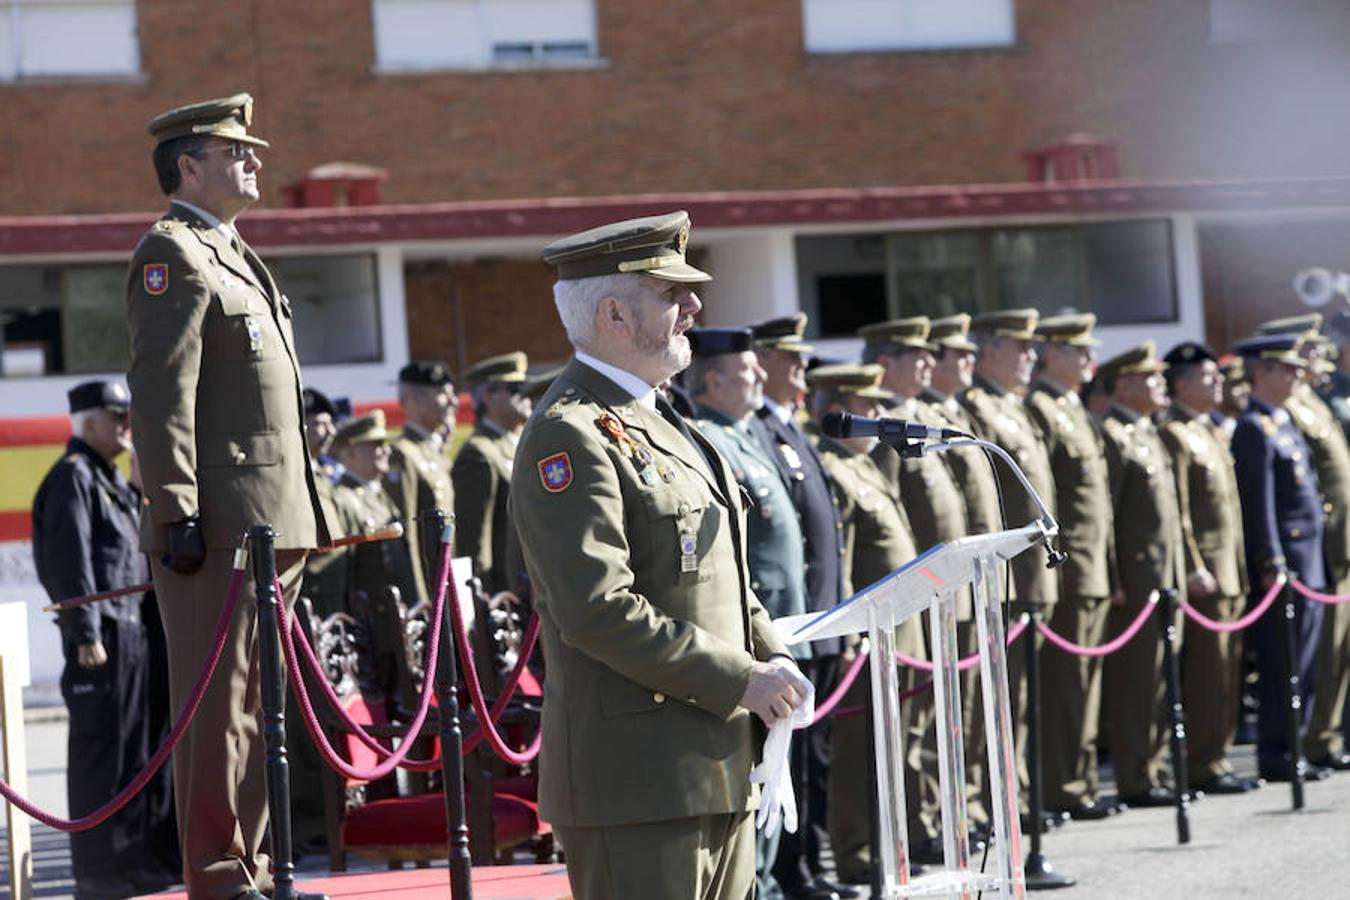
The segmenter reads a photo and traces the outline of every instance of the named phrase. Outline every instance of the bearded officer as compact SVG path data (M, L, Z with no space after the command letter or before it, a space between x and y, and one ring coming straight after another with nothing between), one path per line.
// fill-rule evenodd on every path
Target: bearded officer
M446 448L456 421L458 398L448 365L439 361L413 361L401 368L398 377L398 399L405 416L402 432L391 444L390 470L385 478L390 496L394 499L404 524L406 544L410 546L416 596L404 598L411 606L423 599L435 601L430 588L435 574L425 572L422 559L419 515L434 509L452 514L454 507L451 464Z
M1059 634L1086 646L1100 645L1105 635L1110 596L1117 591L1111 536L1112 520L1106 462L1099 432L1079 399L1079 390L1091 378L1095 362L1094 348L1101 344L1091 335L1097 318L1089 313L1042 318L1035 331L1041 342L1037 380L1027 397L1027 409L1043 436L1054 479L1060 532L1059 545L1069 555L1059 570L1059 599L1049 626ZM1101 662L1099 658L1081 657L1054 648L1042 651L1044 746L1044 798L1047 809L1081 820L1102 819L1119 809L1098 794L1097 737L1101 692Z
M472 366L465 374L465 382L471 393L476 417L474 432L459 449L452 467L456 524L456 555L471 558L475 574L489 596L510 588L506 551L512 527L507 510L513 464L520 433L532 409L532 398L525 392L528 360L525 353L515 352L486 359Z
M307 447L290 304L256 253L239 237L233 221L258 195L259 150L268 144L247 131L254 104L247 93L170 110L151 121L155 171L171 207L139 242L128 276L131 419L148 504L141 522L141 548L148 553L168 641L172 704L179 711L209 654L241 533L264 522L276 528L276 563L288 607L295 602L306 550L330 543ZM267 814L253 583L246 578L215 675L174 757L174 775L186 886L191 897L260 899L272 886L270 859L264 849Z
M548 662L542 727L549 736L541 755L540 809L566 848L571 889L579 898L746 898L753 892L755 791L748 778L763 734L751 713L767 724L789 716L810 690L751 590L745 550L745 510L732 471L714 447L683 423L655 389L691 361L686 333L701 305L690 286L711 278L685 261L689 216L681 212L605 225L555 242L543 254L559 270L554 299L576 356L545 394L521 437L509 504L520 534Z
M1223 396L1223 378L1212 349L1194 342L1184 342L1168 351L1166 377L1171 401L1160 433L1172 459L1185 546L1188 602L1210 619L1232 621L1242 613L1248 591L1240 503L1227 433L1211 416ZM1237 776L1228 757L1238 726L1242 661L1241 633L1216 633L1187 618L1184 633L1185 652L1182 656L1182 688L1186 717L1188 761L1187 769L1192 788L1214 794L1245 793L1257 784Z

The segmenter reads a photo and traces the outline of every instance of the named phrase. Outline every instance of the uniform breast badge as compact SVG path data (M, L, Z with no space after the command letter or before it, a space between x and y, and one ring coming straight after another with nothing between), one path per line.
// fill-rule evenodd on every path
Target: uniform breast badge
M158 296L166 292L169 283L168 272L168 265L164 263L143 265L143 287L147 294Z
M625 430L622 423L613 414L605 412L595 420L597 426L619 449L622 454L633 462L643 483L649 487L658 485L662 480L671 481L656 465L654 455L650 449L634 440Z
M679 536L680 560L680 573L696 572L698 568L697 551L697 533L690 529L680 530Z
M249 341L249 348L251 352L255 354L260 353L261 349L261 326L257 319L248 316L245 323Z
M546 458L538 462L538 468L543 486L548 492L555 493L563 491L572 483L573 475L569 456L565 451Z

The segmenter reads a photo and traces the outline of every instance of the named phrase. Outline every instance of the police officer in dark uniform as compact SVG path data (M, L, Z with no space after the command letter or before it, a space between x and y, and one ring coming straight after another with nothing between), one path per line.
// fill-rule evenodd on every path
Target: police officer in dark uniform
M1251 397L1235 428L1232 447L1242 508L1248 572L1254 599L1264 595L1282 571L1315 589L1326 588L1322 551L1324 524L1317 477L1308 446L1283 407L1293 395L1306 361L1300 356L1301 335L1277 335L1249 339L1234 347L1243 357L1251 378ZM1282 619L1277 608L1260 618L1252 628L1259 677L1258 762L1260 776L1273 781L1289 781L1298 753L1287 744L1281 637ZM1320 605L1295 596L1295 668L1301 679L1301 735L1312 707L1318 639L1323 612ZM1326 776L1326 770L1307 766L1303 777L1314 781Z
M113 464L115 459L130 448L129 393L121 384L94 380L74 387L68 394L73 433L64 455L45 476L33 503L33 548L38 577L53 602L147 582L148 564L137 548L141 495ZM71 816L83 816L103 805L143 769L150 755L148 728L149 644L141 610L144 595L137 593L57 613L65 662L60 685L69 713L67 792ZM156 858L151 846L152 806L143 792L101 826L70 835L76 898L111 898L158 891L177 881L169 859Z

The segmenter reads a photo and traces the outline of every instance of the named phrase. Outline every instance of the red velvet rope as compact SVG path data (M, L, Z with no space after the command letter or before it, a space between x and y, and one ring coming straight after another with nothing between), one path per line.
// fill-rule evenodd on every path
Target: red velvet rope
M1306 586L1298 580L1294 580L1291 585L1296 591L1309 600L1328 605L1334 605L1350 603L1350 595L1331 595L1317 591Z
M1133 622L1119 635L1109 642L1093 647L1077 644L1059 635L1042 622L1037 623L1038 630L1048 641L1064 651L1074 655L1086 657L1103 657L1118 651L1135 637L1147 619L1153 612L1157 603L1158 593L1154 591Z
M186 705L164 743L150 760L140 774L99 809L79 818L67 819L57 817L38 808L31 801L19 794L4 780L0 779L0 794L13 805L32 818L55 829L68 832L86 831L100 824L124 807L129 800L140 792L162 766L185 733L203 698L220 659L238 601L238 595L244 576L242 568L235 568L231 575L226 602L220 617L207 663L190 692Z
M1187 616L1204 629L1217 633L1231 633L1244 630L1264 615L1274 601L1285 584L1285 577L1281 574L1258 605L1245 615L1231 622L1224 622L1208 618L1195 609L1184 597L1180 599L1180 605Z

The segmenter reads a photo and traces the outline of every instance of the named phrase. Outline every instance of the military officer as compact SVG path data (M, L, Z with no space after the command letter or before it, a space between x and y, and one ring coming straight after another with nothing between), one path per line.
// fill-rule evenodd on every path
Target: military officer
M1230 621L1241 615L1248 590L1239 498L1227 433L1210 415L1222 400L1222 378L1214 351L1196 342L1184 342L1171 349L1165 357L1167 383L1172 401L1160 434L1172 460L1183 533L1188 601L1210 619ZM1244 793L1257 783L1236 776L1228 757L1236 732L1242 662L1241 634L1214 633L1187 619L1184 630L1185 652L1182 657L1182 688L1187 721L1188 772L1192 788L1209 793Z
M1263 323L1258 330L1266 334L1297 334L1304 338L1300 351L1307 364L1303 377L1284 407L1309 446L1319 485L1324 515L1324 563L1329 588L1333 594L1350 594L1350 449L1333 409L1314 391L1314 374L1331 367L1324 358L1329 341L1318 332L1322 317L1315 313ZM1350 770L1350 753L1346 752L1342 721L1350 679L1350 604L1333 605L1324 609L1317 664L1317 688L1305 743L1305 754L1313 765L1339 770Z
M1172 465L1152 418L1165 404L1164 364L1158 359L1153 341L1147 341L1103 363L1096 373L1114 402L1102 426L1114 514L1114 537L1123 599L1110 610L1107 633L1118 634L1139 615L1154 590L1174 589L1184 593L1186 581L1182 526ZM1121 800L1131 806L1157 806L1175 803L1175 792L1161 782L1167 742L1159 615L1150 616L1136 637L1106 659L1104 677L1113 764Z
M872 454L876 438L835 439L822 436L818 450L834 485L845 535L847 591L865 588L913 559L918 552L896 480L881 470ZM867 883L872 860L868 792L869 745L865 718L853 715L835 717L828 811L830 838L840 879L851 884ZM879 386L884 370L878 365L821 365L807 372L813 416L817 421L835 410L866 417L878 417L894 395ZM906 754L904 764L908 804L907 817L911 847L924 842L934 835L934 825L921 807L921 758L924 716L913 702L903 707ZM912 617L896 629L896 648L917 659L926 656L921 617ZM842 701L845 707L866 703L871 681L863 672ZM914 687L920 680L912 668L901 671L901 688ZM856 650L850 650L840 663L851 662Z
M768 456L749 431L748 423L762 402L763 373L752 350L752 332L745 328L695 328L687 332L694 360L683 374L683 383L696 405L695 427L725 456L739 484L753 502L747 517L747 543L751 588L772 619L805 613L805 564L801 529L786 486ZM779 850L779 834L760 833L757 860L758 897L831 897L832 891L817 891L813 885L780 886L771 872ZM790 648L799 664L812 656L809 642Z
M803 431L796 417L806 395L806 360L814 348L803 339L808 322L803 312L764 321L753 327L756 357L765 373L762 404L749 423L751 431L772 460L788 486L804 538L806 602L808 611L824 611L843 600L843 535L832 487L813 443ZM827 845L827 783L830 755L830 726L828 718L798 737L792 744L794 777L798 785L800 826L796 833L783 833L774 875L788 892L805 893L809 885L834 891L846 899L860 895L856 889L829 881L824 849ZM839 637L812 642L812 658L798 662L821 696L836 683L842 642Z
M1098 430L1079 399L1079 390L1092 377L1098 340L1091 335L1097 318L1089 313L1040 318L1035 333L1041 340L1037 379L1026 400L1027 409L1044 438L1054 480L1060 531L1059 547L1069 555L1059 569L1059 599L1049 624L1056 632L1084 645L1095 646L1103 641L1111 595L1118 589L1111 552L1111 508L1106 463ZM1048 809L1082 820L1102 819L1119 808L1098 794L1097 733L1101 686L1101 659L1074 656L1052 647L1041 652L1044 692L1042 699L1044 800Z
M402 538L362 543L350 549L349 586L353 598L365 597L365 608L358 607L352 611L368 625L371 642L372 668L380 693L410 709L416 693L407 667L402 630L403 611L416 605L410 547ZM344 471L334 490L335 500L354 533L375 533L401 520L397 505L386 489L384 478L389 473L391 455L383 410L377 409L347 421L339 428L333 444ZM388 589L398 588L397 603Z
M114 461L131 448L126 387L114 382L90 380L68 391L72 433L65 452L44 477L32 506L32 544L38 579L54 602L145 582L148 568L136 545L142 497L117 468ZM147 715L149 634L141 616L142 594L133 594L57 613L65 662L60 685L69 714L67 792L71 815L81 816L94 811L141 772L150 755ZM150 851L147 839L153 825L146 796L140 794L102 825L70 836L76 898L111 898L160 891L178 880Z
M469 557L485 591L490 595L509 588L505 550L512 527L506 509L516 444L532 409L532 399L524 390L527 377L528 358L524 353L516 352L486 359L472 366L464 375L473 399L476 417L475 431L460 448L452 466L458 555Z
M979 347L973 384L960 398L979 436L1003 447L1017 462L1036 491L1052 513L1056 510L1055 485L1048 455L1041 436L1021 399L1029 386L1036 358L1035 329L1040 315L1033 309L985 312L971 319L970 334ZM1012 560L1014 611L1037 610L1046 621L1052 619L1058 594L1058 576L1048 568L1046 551L1039 545ZM1018 753L1019 796L1026 797L1029 778L1025 756L1027 698L1024 653L1012 653L1009 657L1009 685ZM1017 528L1042 515L1018 480L1001 464L997 475L1002 491L1009 528Z
M425 573L422 560L418 515L431 510L453 513L454 503L451 468L447 447L456 419L458 397L448 366L441 361L413 361L401 368L398 377L398 399L405 416L402 432L391 444L390 470L385 478L388 491L394 500L404 524L406 544L410 549L417 597L404 599L413 606L420 599L434 600L432 581L434 573Z
M1316 470L1311 463L1311 450L1284 407L1293 396L1306 362L1300 354L1301 336L1275 335L1247 339L1233 348L1242 356L1251 381L1251 398L1234 431L1232 449L1241 501L1248 573L1254 599L1264 595L1282 571L1318 590L1327 585L1323 554L1324 519ZM1259 709L1257 755L1260 775L1270 781L1291 779L1296 758L1310 781L1326 776L1324 768L1305 766L1299 747L1289 747L1286 737L1286 706L1280 630L1284 625L1277 609L1259 619L1250 630L1257 656ZM1295 669L1301 680L1301 735L1305 733L1315 690L1316 654L1323 612L1321 606L1295 596Z
M302 402L290 303L255 252L238 236L234 219L259 196L257 176L266 142L248 132L254 103L247 93L173 109L151 120L155 171L171 206L136 247L128 275L131 419L148 504L141 520L141 548L151 555L152 574L168 640L172 704L180 709L210 650L241 532L267 522L277 531L277 567L289 606L296 599L306 550L330 543L328 526L320 506L311 458L306 450ZM261 899L272 886L269 856L264 850L267 810L259 729L260 693L252 580L246 578L217 671L173 759L185 884L192 897Z
M1346 434L1350 440L1350 313L1342 311L1329 319L1325 327L1326 334L1335 349L1336 368L1329 375L1328 381L1321 389L1319 393L1332 409Z
M545 249L545 260L558 268L554 302L576 355L542 398L521 437L508 505L520 534L549 669L545 687L539 806L566 849L571 890L578 898L745 898L753 892L755 790L748 779L764 724L788 717L810 691L750 587L741 492L726 461L697 431L689 429L655 390L691 361L687 332L701 306L691 286L711 279L684 258L690 219L681 212L606 225L556 241Z

